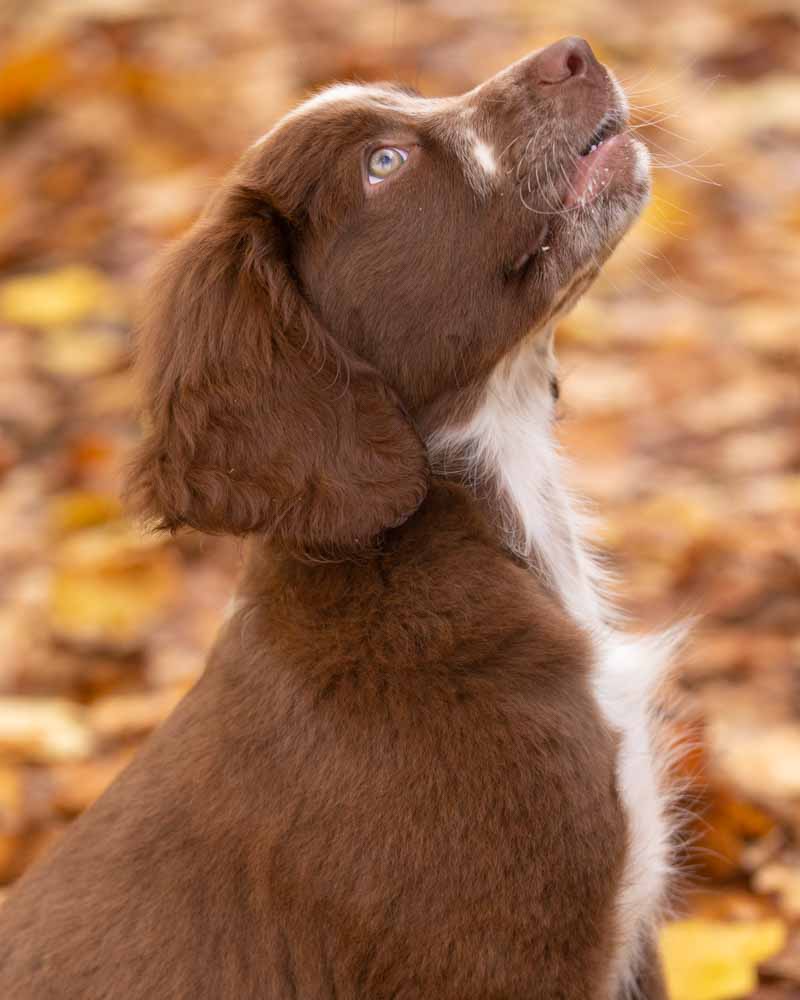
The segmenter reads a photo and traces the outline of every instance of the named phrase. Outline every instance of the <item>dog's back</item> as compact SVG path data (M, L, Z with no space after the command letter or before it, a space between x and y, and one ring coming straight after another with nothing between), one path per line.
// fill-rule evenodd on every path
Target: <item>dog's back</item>
M83 816L45 863L27 876L0 916L0 996L21 1000L79 1000L211 997L396 998L560 998L576 1000L603 996L614 925L614 889L624 860L625 823L614 785L614 742L590 695L587 650L576 629L529 575L493 541L471 499L459 487L438 485L413 520L392 534L383 553L358 563L306 565L254 550L238 608L217 644L204 677L116 784Z

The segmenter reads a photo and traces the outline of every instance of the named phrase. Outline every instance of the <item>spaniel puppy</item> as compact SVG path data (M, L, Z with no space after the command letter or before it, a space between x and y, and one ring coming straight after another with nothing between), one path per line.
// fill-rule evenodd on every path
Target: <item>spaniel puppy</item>
M335 1000L614 1000L665 997L652 939L668 866L669 830L652 751L651 694L664 658L656 642L635 642L614 631L560 471L551 425L557 384L551 345L552 326L585 290L639 211L648 193L648 155L626 128L627 100L584 41L569 38L521 60L462 97L428 100L398 85L334 85L290 113L247 152L191 232L174 248L161 269L140 346L148 426L132 470L132 496L162 527L249 536L249 556L234 608L199 682L111 788L21 882L0 914L0 996L13 1000Z

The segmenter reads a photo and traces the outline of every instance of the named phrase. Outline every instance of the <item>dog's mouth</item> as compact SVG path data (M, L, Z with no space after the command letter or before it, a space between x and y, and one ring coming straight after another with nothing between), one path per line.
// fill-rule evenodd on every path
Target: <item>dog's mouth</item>
M621 133L625 127L625 122L616 110L605 114L586 144L579 152L580 158L586 158L591 156L608 140Z
M578 155L563 198L564 207L569 208L587 203L608 187L613 179L618 153L628 142L625 119L616 108L605 114L589 138L583 145L578 147Z
M607 189L613 188L623 194L630 186L632 166L636 158L634 148L637 144L628 129L627 117L622 107L612 106L603 115L590 134L566 152L566 161L562 168L563 183L552 192L560 207L554 207L539 229L535 247L519 256L508 269L514 274L525 273L532 262L553 250L553 242L564 227L557 225L558 233L554 231L554 221L563 216L568 231L570 221L576 211L591 204Z
M597 170L603 170L602 179L609 178L609 169L603 166L604 161L616 142L621 139L625 126L625 121L615 108L605 114L585 144L580 149L574 170L561 199L565 208L575 207L591 193L597 193L599 186L594 180ZM512 273L520 273L528 266L532 259L550 251L550 224L546 222L539 233L536 248L520 256L513 264L511 268Z

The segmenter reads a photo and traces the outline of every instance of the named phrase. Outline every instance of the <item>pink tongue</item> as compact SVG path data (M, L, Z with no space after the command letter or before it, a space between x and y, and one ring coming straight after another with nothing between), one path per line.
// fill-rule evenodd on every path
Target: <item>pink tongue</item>
M576 204L585 197L593 181L595 183L591 194L595 194L607 183L608 177L603 171L603 166L616 145L621 136L617 134L604 142L592 152L580 158L564 199L565 206L570 207Z

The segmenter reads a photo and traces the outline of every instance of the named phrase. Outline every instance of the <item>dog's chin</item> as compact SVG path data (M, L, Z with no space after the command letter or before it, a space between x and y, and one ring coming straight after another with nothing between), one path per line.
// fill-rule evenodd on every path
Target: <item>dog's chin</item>
M593 154L594 163L580 163L573 176L558 195L563 207L554 210L551 202L544 196L537 202L534 217L537 229L530 236L530 249L509 263L508 273L525 276L534 274L539 282L563 289L589 270L597 271L611 255L647 204L651 189L649 152L642 142L625 132L616 135Z
M610 189L608 202L606 223L609 231L619 239L623 236L641 213L648 201L651 190L650 157L647 147L639 140L627 136L623 153L625 160L617 181Z
M628 135L619 136L620 147L612 152L608 162L609 175L601 174L601 179L596 181L594 188L587 186L585 195L573 203L565 218L566 226L562 238L571 245L575 272L590 266L600 267L611 255L641 213L648 200L651 190L649 153L644 144Z

